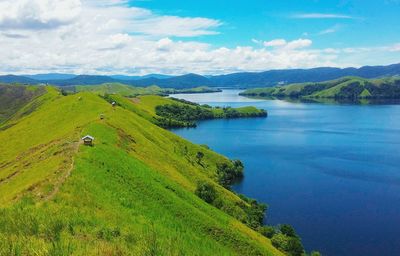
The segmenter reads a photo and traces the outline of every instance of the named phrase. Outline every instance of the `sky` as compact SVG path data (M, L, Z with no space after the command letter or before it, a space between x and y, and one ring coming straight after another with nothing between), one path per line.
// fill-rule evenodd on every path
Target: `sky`
M250 71L262 71L274 69L309 68L325 66L340 67L358 67L366 65L383 65L400 63L400 0L222 0L135 0L131 1L121 0L0 0L0 74L72 73L77 74L111 74L142 75L156 73L175 75L194 73L206 75Z

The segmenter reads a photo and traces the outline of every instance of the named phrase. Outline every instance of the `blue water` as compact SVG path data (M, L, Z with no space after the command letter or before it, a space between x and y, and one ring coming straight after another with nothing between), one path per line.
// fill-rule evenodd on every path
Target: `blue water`
M175 97L216 106L237 106L251 105L268 110L269 114L268 118L202 121L197 128L173 130L177 133L195 143L209 145L212 149L233 159L241 159L245 165L245 179L233 189L268 204L267 224L291 223L300 235L307 250L319 250L325 255L400 255L400 105L344 105L301 103L293 103L277 100L254 100L238 96L236 90L228 90L221 93L183 95L173 95Z

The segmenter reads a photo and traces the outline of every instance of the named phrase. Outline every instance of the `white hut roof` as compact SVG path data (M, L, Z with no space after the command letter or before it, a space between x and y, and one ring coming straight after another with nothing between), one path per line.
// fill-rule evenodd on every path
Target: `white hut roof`
M90 136L91 135L87 135L83 137L82 136L82 140L89 139L94 140L94 137Z

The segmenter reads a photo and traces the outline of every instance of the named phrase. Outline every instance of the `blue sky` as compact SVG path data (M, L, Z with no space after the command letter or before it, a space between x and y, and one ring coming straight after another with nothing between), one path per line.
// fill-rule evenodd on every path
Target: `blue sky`
M400 62L400 0L249 0L245 1L205 0L200 1L154 0L63 0L1 0L0 5L0 48L0 73L32 73L57 72L103 74L122 74L141 75L151 73L180 74L192 72L203 74L215 74L242 71L258 71L289 68L308 68L322 66L334 66L341 67L371 65L384 65Z
M214 1L210 0L194 1L160 0L152 1L130 1L131 5L152 9L155 12L166 15L175 15L197 17L206 17L219 20L224 24L217 30L220 34L201 38L200 40L211 43L217 46L233 46L248 44L251 39L270 40L277 38L284 38L288 40L293 40L299 38L309 38L313 39L315 47L342 47L379 46L400 41L400 1L389 0L280 0ZM306 14L333 14L331 17L312 18Z

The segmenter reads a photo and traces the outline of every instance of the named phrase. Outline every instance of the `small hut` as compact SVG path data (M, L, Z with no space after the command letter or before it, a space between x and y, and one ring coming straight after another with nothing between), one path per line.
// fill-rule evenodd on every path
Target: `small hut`
M114 108L116 106L116 102L114 101L111 103Z
M94 137L90 136L91 135L87 135L82 138L82 139L84 143L84 145L92 146L93 145Z

